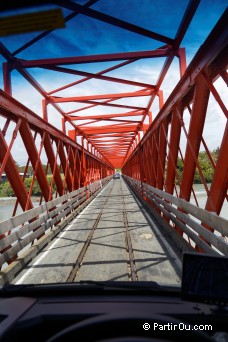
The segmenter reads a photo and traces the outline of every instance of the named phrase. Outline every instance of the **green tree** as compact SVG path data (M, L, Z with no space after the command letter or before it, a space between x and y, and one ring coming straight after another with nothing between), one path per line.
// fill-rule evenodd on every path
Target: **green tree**
M9 182L7 181L5 182L0 184L0 196L3 197L10 197L15 196L14 192Z
M214 173L214 169L210 160L206 152L202 151L203 152L199 152L198 159L199 164L203 175L207 183L211 183L213 179ZM181 180L182 178L184 164L180 158L178 157L176 170L178 175ZM198 184L202 183L201 177L198 168L196 167L194 178L194 183L198 183ZM211 154L213 159L216 164L217 161L219 152L219 148L218 148L211 152Z
M182 179L182 176L184 164L180 157L178 157L177 162L176 170L178 175L178 179Z

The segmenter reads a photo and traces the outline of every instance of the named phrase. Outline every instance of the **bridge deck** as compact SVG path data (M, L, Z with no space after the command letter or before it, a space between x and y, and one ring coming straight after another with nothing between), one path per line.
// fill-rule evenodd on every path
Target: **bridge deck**
M125 281L132 280L150 280L162 283L179 283L180 279L177 270L177 261L174 254L167 251L159 242L153 220L148 220L141 211L134 197L123 179L110 182L88 206L37 256L14 280L14 284L66 282L85 280L121 280Z

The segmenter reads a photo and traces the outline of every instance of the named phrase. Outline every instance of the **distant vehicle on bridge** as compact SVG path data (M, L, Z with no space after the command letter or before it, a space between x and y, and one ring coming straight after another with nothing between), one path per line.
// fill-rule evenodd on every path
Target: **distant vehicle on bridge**
M0 179L0 182L4 182L8 180L7 177L8 176L4 173L3 173ZM26 173L25 178L28 178L32 176L28 173ZM18 174L21 176L19 177L23 178L24 174L23 172Z
M113 175L113 179L120 179L120 174L121 173L117 172Z

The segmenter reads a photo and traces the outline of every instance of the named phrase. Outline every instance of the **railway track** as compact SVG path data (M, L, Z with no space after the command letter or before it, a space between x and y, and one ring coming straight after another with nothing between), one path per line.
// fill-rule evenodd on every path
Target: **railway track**
M135 262L134 254L132 245L131 238L128 221L127 213L126 208L124 195L122 185L122 183L120 183L120 185L122 196L123 216L123 221L125 229L125 237L126 247L128 254L129 275L129 280L133 281L137 281L138 280L137 276L137 272Z
M121 196L122 217L123 232L125 237L126 258L126 262L128 270L128 281L138 281L137 273L132 245L128 220L126 207L125 202L125 198L123 189L122 182L118 180L113 180L111 184L110 190L108 191L106 200L105 200L99 213L83 246L67 279L67 282L72 282L77 281L77 278L80 273L80 270L83 266L83 262L85 258L87 252L93 239L95 231L99 225L101 221L104 210L108 208L109 204L110 196L112 196L114 185L116 186L118 181L118 191L120 198Z
M100 193L78 216L72 223L68 226L48 245L44 249L15 279L14 283L18 284L63 283L90 281L155 281L162 283L169 281L173 284L179 282L179 277L175 269L175 261L164 249L154 233L153 223L149 224L128 188L124 179L111 181Z
M103 211L108 201L108 197L112 191L113 187L114 184L112 184L111 188L108 193L108 195L96 220L95 221L93 226L89 234L87 239L84 244L75 263L75 264L72 269L66 282L72 282L74 281L77 274L78 273L83 261L84 257L91 242L96 228L97 228L98 225L102 216Z

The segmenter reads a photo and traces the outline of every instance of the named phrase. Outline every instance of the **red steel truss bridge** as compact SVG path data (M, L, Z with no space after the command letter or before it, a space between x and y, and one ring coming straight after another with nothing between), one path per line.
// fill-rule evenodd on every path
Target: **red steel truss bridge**
M156 266L142 254L141 249L166 255L168 260L160 268L167 271L171 279L177 279L181 266L181 253L188 250L228 256L228 222L226 217L228 194L228 127L227 98L224 94L227 84L228 9L221 13L212 30L199 47L191 61L187 63L187 51L182 43L195 43L192 27L202 4L197 0L175 2L166 9L144 1L124 1L117 6L111 1L94 0L86 1L55 0L41 2L36 11L44 17L49 9L48 22L44 28L26 28L31 7L24 8L21 1L17 2L18 17L23 14L24 31L20 31L20 21L8 32L16 17L2 22L0 50L2 65L2 87L0 94L0 188L8 182L14 200L11 216L0 223L0 250L1 282L31 282L70 281L92 278L99 274L100 279L152 279ZM212 153L210 137L206 130L212 114L219 116L214 121L213 134L218 136L217 155ZM210 185L200 160L202 150L212 173ZM194 178L197 173L205 199L202 205L200 191L195 191ZM62 20L62 28L51 27L51 14ZM50 246L60 246L58 256L54 256ZM37 271L39 263L47 265L39 275ZM133 21L130 14L134 10L139 20ZM112 179L116 170L121 173L120 179ZM2 4L1 10L9 15L7 5ZM64 239L71 240L71 244L63 243ZM150 25L144 25L148 20L151 15ZM126 263L117 263L125 257ZM157 280L162 279L158 269ZM94 262L93 271L88 267Z

